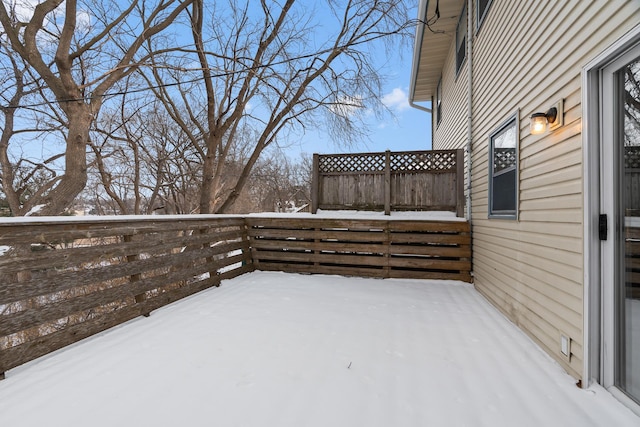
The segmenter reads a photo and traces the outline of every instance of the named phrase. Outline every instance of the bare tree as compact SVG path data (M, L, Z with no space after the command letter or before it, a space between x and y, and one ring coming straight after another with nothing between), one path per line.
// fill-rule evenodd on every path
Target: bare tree
M0 21L11 48L30 66L52 94L63 115L65 131L64 171L45 182L31 198L30 205L43 205L38 214L58 214L68 207L85 186L87 179L87 148L90 128L98 114L108 92L121 80L135 71L149 59L150 52L139 53L149 40L169 27L193 0L134 0L127 4L113 0L85 3L74 0L44 0L28 11L29 17L21 16L16 12L16 2L3 2L0 6Z
M92 151L91 156L94 174L90 176L93 180L86 192L88 197L96 201L110 213L129 214L149 214L156 210L166 213L191 213L197 210L202 160L186 141L184 134L167 115L162 108L157 108L155 100L144 96L137 98L126 96L117 108L107 108L96 122L90 144Z
M625 106L625 145L628 146L638 145L638 141L640 141L640 63L635 62L628 65L625 69L624 78L625 98L624 96Z
M302 156L298 159L291 159L281 150L277 150L269 156L260 159L254 168L249 179L249 192L254 202L253 211L270 211L289 212L310 203L311 162L308 156Z
M290 0L279 2L264 0L259 3L230 1L225 5L217 1L209 10L203 0L195 0L190 10L194 51L185 51L195 56L200 69L194 70L188 66L193 60L185 57L179 67L169 71L160 67L168 61L168 57L156 56L148 78L169 114L186 135L203 160L199 209L200 213L229 212L251 176L251 171L266 148L293 132L303 133L307 128L322 127L334 138L344 141L357 140L367 133L362 121L366 109L378 111L381 92L381 78L368 49L378 49L381 41L401 32L406 21L406 11L402 0L352 0L344 2L327 1L325 5L314 4L317 9L310 9L309 4ZM247 155L237 176L230 180L226 169L232 148L237 145L238 135L248 129L256 135L246 148ZM316 28L319 9L324 10L323 26L335 30L323 36Z
M47 93L41 82L33 75L33 71L23 59L6 44L2 43L0 47L0 115L0 191L5 195L8 208L13 215L20 216L26 214L33 206L31 201L37 199L41 186L56 175L55 162L62 156L59 152L44 158L36 159L16 149L12 157L9 144L19 139L32 139L49 132L56 132L60 129L59 111L47 99ZM20 108L23 103L34 104L28 108Z
M155 142L149 138L148 128L157 122L147 115L146 100L123 96L119 105L115 106L105 107L100 117L95 121L89 144L92 152L90 156L92 167L90 171L95 170L101 191L96 188L95 183L92 187L97 196L102 191L115 205L109 209L111 213L128 214L137 214L148 213L148 203L144 202L148 194L142 190L153 183L155 178L155 186L160 185L157 176L153 176L147 169L148 164L143 157L145 149L150 149ZM157 162L158 168L162 168L163 162L161 158Z
M1 45L3 61L1 80L0 84L3 88L1 98L3 103L0 107L0 113L2 117L2 130L0 136L0 182L7 204L11 212L20 213L22 194L25 189L20 187L16 188L14 186L16 180L17 170L9 155L9 143L16 133L15 123L17 108L23 98L29 94L31 90L27 81L27 66L21 63L7 46Z

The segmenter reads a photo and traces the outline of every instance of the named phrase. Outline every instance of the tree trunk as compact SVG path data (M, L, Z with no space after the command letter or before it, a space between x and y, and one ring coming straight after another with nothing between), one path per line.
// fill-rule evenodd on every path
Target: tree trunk
M57 185L44 197L42 202L45 206L34 215L58 215L64 212L72 203L85 187L87 180L87 148L89 137L89 131L93 118L91 111L91 106L83 102L70 102L65 109L68 119L68 133L66 139L65 164L64 173Z
M207 143L206 156L204 157L202 183L200 195L200 204L199 208L200 214L209 214L213 212L216 189L215 181L216 161L217 158L216 153L216 144L213 137L209 136Z

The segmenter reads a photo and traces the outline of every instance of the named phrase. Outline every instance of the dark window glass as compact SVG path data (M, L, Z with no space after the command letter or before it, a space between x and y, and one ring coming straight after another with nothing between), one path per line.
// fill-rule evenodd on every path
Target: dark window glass
M483 22L485 18L489 8L492 2L492 0L477 0L476 3L477 18L476 22L477 22L476 28L479 29Z
M465 6L462 11L459 19L456 31L456 73L459 71L466 56L466 46L467 24L467 11Z
M442 116L442 108L441 110L442 102L442 78L440 78L436 90L436 124L439 124L441 120Z
M518 176L517 172L518 168L517 147L517 124L516 117L513 117L490 136L490 170L489 177L490 181L489 196L489 215L511 218L516 218L517 208L517 182Z

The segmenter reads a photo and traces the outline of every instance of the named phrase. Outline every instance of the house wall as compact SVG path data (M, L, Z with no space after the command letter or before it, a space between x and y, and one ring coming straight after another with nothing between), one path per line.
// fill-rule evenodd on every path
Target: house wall
M444 150L464 148L466 143L467 125L467 60L463 63L461 68L457 75L455 69L455 35L449 50L449 54L442 73L442 97L441 110L442 118L439 124L436 123L436 115L432 114L433 121L432 126L434 130L433 143L438 143L439 149L433 145L433 149Z
M494 0L480 31L474 28L472 184L471 198L473 233L474 279L477 289L519 326L576 378L582 378L583 362L583 221L581 71L585 64L640 21L640 1L553 1L515 2L508 0ZM519 118L519 207L517 220L488 219L488 203L489 135L515 113ZM447 98L444 93L450 93L452 111L443 114L443 121L434 133L433 149L460 147L465 144L466 120L466 64L455 82L451 77L443 79L443 109ZM535 112L544 112L560 99L564 99L564 127L541 135L529 135L529 116ZM568 335L572 340L570 361L561 355L560 334ZM454 72L453 61L454 55L452 50L443 75L450 76Z

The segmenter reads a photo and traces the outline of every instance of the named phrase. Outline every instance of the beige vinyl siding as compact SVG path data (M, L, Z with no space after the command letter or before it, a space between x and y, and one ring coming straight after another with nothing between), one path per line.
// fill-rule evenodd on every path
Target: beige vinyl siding
M637 4L622 1L572 2L516 2L496 0L475 41L474 72L474 162L473 175L474 273L477 288L532 337L572 375L581 379L583 364L583 238L582 151L581 70L585 63L638 22ZM517 109L520 115L519 186L519 221L487 220L488 134ZM538 136L529 135L529 118L533 112L546 110L560 98L564 99L564 127ZM560 354L560 333L568 334L572 340L572 356L569 364Z
M443 71L442 80L442 118L439 126L433 121L434 136L432 146L434 150L443 150L464 148L466 143L467 127L467 61L464 62L457 76L455 72L455 37L453 37L453 41L450 47L450 52Z
M473 78L472 207L474 280L477 288L576 378L582 378L583 360L583 219L581 71L584 65L640 21L640 2L612 1L552 1L518 2L507 0L494 0L482 27L474 38ZM519 193L518 220L488 219L489 135L515 113L519 116ZM453 91L459 110L453 114L462 118L444 127L456 136L445 136L435 132L434 148L448 148L454 139L464 146L466 134L466 65L461 71L455 86L443 81L443 94ZM564 127L542 135L529 135L529 116L536 111L544 112L559 99L564 99ZM572 340L572 355L569 363L560 353L560 333L568 334Z

